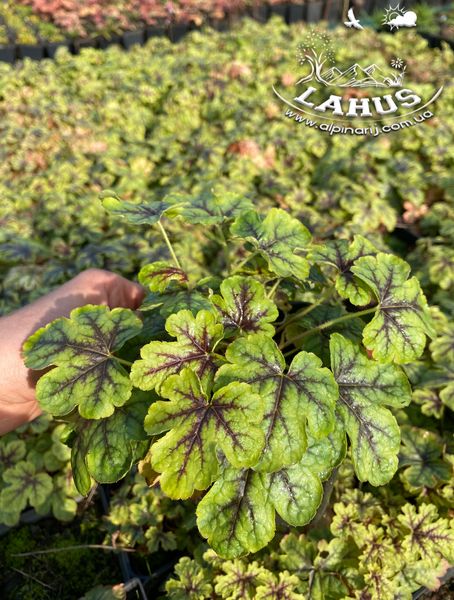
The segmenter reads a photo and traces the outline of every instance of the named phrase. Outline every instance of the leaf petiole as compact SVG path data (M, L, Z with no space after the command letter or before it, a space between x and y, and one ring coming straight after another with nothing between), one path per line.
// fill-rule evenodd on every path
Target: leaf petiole
M232 275L236 274L237 273L242 270L245 265L251 260L256 257L259 253L256 251L251 254L241 261L237 267L232 271Z
M124 359L121 358L114 355L111 355L111 358L115 360L120 363L130 367L134 364L133 363Z
M288 325L307 315L319 306L332 295L333 291L331 287L328 293L321 296L318 301L298 311L292 315L290 315L288 319L282 322L280 326L276 329L276 333L278 333L284 329Z
M378 307L376 306L371 308L360 311L353 313L349 313L340 317L330 320L306 331L288 340L282 345L281 350L286 347L290 345L300 341L311 334L331 327L339 323L349 320L353 318L360 317L365 315L370 314L376 311Z
M159 227L164 240L171 255L174 262L177 267L177 268L181 269L181 266L168 236L162 224L161 220L158 220L157 223Z

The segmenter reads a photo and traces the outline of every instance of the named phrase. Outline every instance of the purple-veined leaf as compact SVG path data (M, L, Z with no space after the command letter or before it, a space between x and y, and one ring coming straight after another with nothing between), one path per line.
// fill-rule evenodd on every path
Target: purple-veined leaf
M270 324L278 317L278 310L274 302L266 297L265 288L259 281L250 278L235 276L224 280L220 287L221 295L215 295L210 299L220 312L225 330L244 334L257 333L266 333L270 335L274 335L274 327Z
M189 367L195 371L204 385L212 379L216 367L214 358L211 353L214 346L223 337L223 326L218 322L217 317L214 313L206 310L199 311L195 317L189 310L183 310L167 318L166 329L169 334L177 339L173 342L154 341L143 347L141 351L141 360L137 360L133 365L131 371L131 379L134 385L144 390L156 389L159 393L159 388L170 375L179 373L184 367Z
M73 310L68 318L62 317L35 332L25 343L23 348L26 366L33 369L43 369L52 365L56 366L40 378L36 387L36 394L42 408L54 415L67 415L77 406L81 416L88 419L100 419L112 415L116 407L123 405L131 395L132 386L127 373L114 354L118 350L130 339L141 331L142 321L129 309L117 308L110 310L104 306L87 305Z
M150 451L152 467L162 474L160 478L161 487L166 494L173 498L189 498L195 490L203 490L209 486L218 474L217 448L221 449L229 462L236 467L253 466L257 461L264 446L264 435L259 425L263 415L263 402L259 396L252 391L250 386L244 383L233 383L217 390L210 398L202 388L200 381L192 370L186 368L178 375L169 376L159 393L171 401L157 401L151 406L145 421L145 428L149 434L154 435L167 431L166 435L153 444Z
M334 428L334 411L337 395L337 387L332 374L327 368L322 367L320 359L312 353L301 352L296 355L287 370L284 357L273 340L264 334L254 334L234 341L227 349L226 358L231 364L222 365L216 376L217 385L223 385L227 382L242 381L250 384L254 390L263 398L265 405L265 413L262 425L266 436L265 449L256 469L271 472L296 463L301 459L306 448L306 422L309 431L317 439L325 436Z
M299 280L305 280L309 273L309 264L307 260L295 252L299 250L305 250L311 242L311 235L307 228L297 219L291 216L282 209L272 208L263 220L254 210L241 214L232 225L231 231L233 235L250 241L267 262L270 270L281 277L288 277L293 276Z
M414 360L420 357L425 347L426 341L426 335L434 336L433 326L426 299L415 276L409 279L410 267L404 260L392 255L380 253L375 256L366 256L358 259L351 268L352 272L361 280L370 287L378 301L378 308L373 318L363 331L363 343L372 353L375 359L385 362L395 362L401 364Z
M362 481L368 481L374 486L386 484L393 476L397 468L400 443L400 432L395 416L384 406L403 407L411 401L411 389L405 374L398 366L380 364L368 358L356 344L336 333L330 338L331 366L339 388L339 398L338 409L342 417L352 448L352 459L357 477Z

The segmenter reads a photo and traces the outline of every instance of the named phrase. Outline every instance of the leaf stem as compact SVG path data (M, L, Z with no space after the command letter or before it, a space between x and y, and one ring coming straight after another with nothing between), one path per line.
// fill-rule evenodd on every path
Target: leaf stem
M131 362L114 355L111 355L111 357L120 363L130 367L132 367L133 363Z
M271 299L273 298L278 287L281 281L281 278L278 278L272 287L267 294L267 298Z
M288 325L307 315L320 305L332 295L333 291L334 290L330 289L329 293L323 295L314 303L298 311L292 315L290 315L288 319L283 321L280 326L276 330L277 334L284 329Z
M228 244L221 225L216 225L216 229L219 235L220 240L223 248L224 259L226 264L227 272L230 272L231 266L229 250Z
M162 224L161 220L157 220L159 221L157 223L159 227L164 240L170 253L175 264L177 268L181 269L181 266L173 248L168 236Z
M236 268L232 271L232 275L233 275L242 270L242 269L247 263L258 255L258 254L257 250L248 256L239 263Z
M296 342L300 341L309 335L315 332L323 330L331 327L339 323L355 318L370 314L377 310L377 306L371 308L356 312L347 314L337 318L328 321L306 331L286 341L286 343L280 348L281 350L286 347Z
M111 546L100 544L88 544L84 545L76 545L32 551L33 552L17 553L13 554L10 556L18 557L35 556L35 555L55 553L64 552L68 550L89 549L100 549L106 551L136 552L136 550L132 548L117 546Z

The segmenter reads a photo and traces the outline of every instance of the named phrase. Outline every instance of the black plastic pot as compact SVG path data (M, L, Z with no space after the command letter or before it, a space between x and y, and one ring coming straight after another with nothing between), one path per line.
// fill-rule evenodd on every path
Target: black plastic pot
M169 39L174 43L179 41L188 31L188 25L185 23L174 23L169 26L168 33Z
M164 26L156 25L151 25L146 27L145 32L145 39L147 40L154 37L161 37L166 35L166 29Z
M139 30L131 31L123 33L123 45L125 49L129 49L134 45L142 45L145 40L145 33L143 29Z
M109 46L114 44L121 45L122 43L122 35L118 34L113 34L112 36L106 37L102 36L97 38L97 47L101 49L105 49Z
M304 5L302 4L290 4L289 6L287 19L288 17L288 23L290 24L302 21L304 18Z
M43 58L45 49L43 45L33 44L19 44L17 47L17 57L20 59L29 58L35 60L39 60Z
M316 1L308 3L306 13L306 22L311 23L316 22L320 20L322 16L323 4L322 0L316 0Z
M270 8L271 15L275 15L280 16L286 21L287 21L288 6L290 6L286 3L282 3L282 4L271 5Z
M270 12L268 5L262 4L264 5L252 6L249 11L249 15L255 20L259 22L264 23L268 20Z
M16 47L13 45L3 45L5 46L0 46L0 61L9 63L13 63L15 61L16 55Z
M47 42L45 47L46 51L45 52L45 56L49 58L54 58L58 49L64 47L70 50L71 45L71 41L60 41L58 42Z
M85 48L97 48L98 46L98 39L96 38L88 38L84 39L79 39L74 41L74 46L76 53Z
M446 42L454 50L454 40L449 40L437 35L429 34L431 33L420 32L421 36L428 41L429 47L434 48L441 48L442 42Z

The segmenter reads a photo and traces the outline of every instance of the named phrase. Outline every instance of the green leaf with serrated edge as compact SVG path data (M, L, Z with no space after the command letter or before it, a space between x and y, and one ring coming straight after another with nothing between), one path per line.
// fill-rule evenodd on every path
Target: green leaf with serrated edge
M133 397L124 406L117 408L114 414L108 418L99 420L78 420L73 438L70 442L72 449L71 459L73 474L76 486L81 494L86 495L91 487L90 475L99 483L114 483L123 477L130 469L133 463L135 447L140 440L146 439L146 434L143 427L143 421L150 402L156 397L152 394L145 395L140 392L135 391Z
M204 386L213 376L216 367L213 358L210 353L213 347L223 336L223 325L217 322L217 316L212 312L204 310L198 312L195 318L189 310L183 310L167 318L166 329L169 334L178 340L174 342L153 341L141 349L141 360L137 360L133 365L131 371L131 379L134 385L144 390L158 389L170 375L179 373L185 366L193 369L200 378Z
M432 504L423 504L418 507L407 504L402 508L402 514L397 517L404 529L406 534L402 546L408 560L413 563L418 557L436 564L443 558L447 559L450 563L454 563L454 529L450 527L447 519L439 518L437 508Z
M166 583L165 587L167 596L172 600L207 600L212 598L212 588L208 574L196 560L192 560L188 557L182 557L175 567L175 574L179 579L170 578Z
M54 415L66 415L77 406L81 416L88 419L98 419L110 416L118 406L122 406L131 395L132 385L126 371L116 359L113 353L121 348L126 341L139 333L142 326L140 319L129 309L117 308L110 310L104 306L87 305L73 310L69 318L59 318L30 336L23 346L26 367L34 369L42 369L52 365L57 366L41 377L36 387L36 395L42 408Z
M269 498L279 515L289 524L295 526L301 526L307 523L314 517L319 506L323 495L323 487L319 478L310 468L306 467L303 461L285 469L269 474L262 475L266 487L269 493Z
M327 436L318 440L314 438L309 434L308 437L308 447L299 464L310 469L314 473L318 475L322 481L328 478L333 468L337 467L343 460L346 454L346 436L343 428L335 426L334 430ZM340 415L336 412L336 422L342 421Z
M174 202L178 202L182 206L178 210L178 215L182 217L186 223L208 225L220 224L227 219L231 219L244 212L253 208L252 202L243 196L232 192L226 192L217 195L210 191L205 190L196 196L191 196L183 194L172 194L166 197Z
M424 415L433 416L438 419L442 418L444 411L444 404L440 395L439 390L425 388L421 389L417 389L413 391L413 401L421 406L421 411Z
M239 216L231 227L231 233L235 236L243 238L252 243L260 254L265 258L271 271L282 277L293 276L301 281L307 279L309 272L309 262L301 256L294 254L296 250L304 249L310 244L311 235L307 228L297 219L291 216L282 209L272 208L262 220L256 211L250 211Z
M235 276L223 281L220 287L221 296L217 295L212 296L211 300L219 311L226 331L237 331L244 334L253 333L266 333L272 336L274 332L274 328L270 323L276 320L278 316L278 310L274 302L266 297L266 290L261 283L251 278Z
M442 334L432 341L430 345L430 350L434 361L439 362L445 362L448 364L454 364L454 325L450 324L445 326Z
M230 463L239 468L254 465L260 456L264 443L264 434L258 425L263 417L263 403L260 397L252 391L249 385L235 382L217 390L211 399L203 390L195 373L189 369L184 369L181 374L169 377L160 390L161 395L171 401L158 401L151 406L145 421L145 427L148 433L152 435L170 430L165 436L152 445L150 452L152 468L161 473L160 482L162 490L172 498L189 498L195 489L202 490L207 488L214 480L218 472L217 447L221 449Z
M358 259L351 268L352 272L371 288L379 303L377 310L373 318L363 331L363 343L372 352L375 359L385 362L407 363L420 357L424 349L427 335L433 336L434 332L431 318L425 297L421 290L418 280L414 277L408 279L410 267L406 262L396 256L380 253L376 257L368 256Z
M352 458L356 474L360 481L367 481L376 486L385 484L391 479L397 469L398 461L397 456L400 444L400 432L396 419L384 405L402 407L408 404L411 398L411 390L406 376L398 366L379 364L367 358L356 345L339 334L333 334L330 339L331 359L331 367L339 388L339 398L338 409L342 417L352 448Z
M284 357L273 340L264 334L254 334L244 338L240 338L232 343L226 351L226 358L231 364L223 365L219 370L216 377L216 385L220 386L233 381L242 381L251 384L253 390L264 399L265 413L262 426L266 436L265 448L259 463L255 468L261 471L275 471L298 462L302 457L306 447L306 420L311 434L319 438L328 434L334 428L334 408L337 396L337 389L331 372L321 366L321 361L315 355L305 352L297 353L287 371Z
M232 467L223 468L222 474L199 503L197 509L197 524L200 532L208 541L211 547L223 558L235 558L250 552L256 552L265 546L273 538L275 531L275 513L273 505L267 501L267 489L260 474L248 469L239 470Z
M253 600L255 596L255 589L258 583L257 578L265 569L259 565L257 561L248 562L237 559L232 561L221 561L220 566L224 575L217 575L215 581L215 591L222 599L231 600ZM205 553L204 558L206 557L208 553Z
M14 439L10 441L4 439L0 439L0 477L4 470L11 468L18 462L24 458L26 453L26 446L25 441L18 439Z
M310 253L309 259L318 262L324 262L335 267L339 272L335 282L336 289L340 296L349 300L352 304L360 306L368 304L371 300L371 294L369 289L357 278L352 273L351 268L357 259L363 256L373 256L377 254L377 249L365 238L357 234L351 244L346 240L340 240L328 241L322 246L316 246Z
M18 511L22 510L29 504L34 507L43 503L52 492L53 486L51 477L46 473L37 473L33 464L25 461L20 461L14 466L7 470L3 474L3 481L6 485L2 490L0 494L0 505L7 507L13 507Z
M163 261L158 261L144 266L140 271L138 277L140 284L149 288L151 292L163 293L173 281L179 285L184 285L188 283L188 278L186 274L182 269L178 268L173 265Z
M299 578L296 574L291 574L287 571L283 571L275 574L268 570L264 570L259 577L260 584L257 588L254 596L254 600L270 600L274 599L291 600L305 600L305 596L296 591L301 588L301 582Z
M159 221L163 215L172 216L176 213L177 207L174 202L165 200L143 201L137 203L121 200L113 191L107 190L100 194L104 208L113 215L119 216L124 218L129 222L136 225L143 224L153 225Z
M210 301L198 291L194 290L188 290L176 291L171 289L162 294L151 292L146 296L140 308L141 311L150 311L159 309L159 314L166 318L175 313L181 310L188 310L195 314L201 310L207 310L212 311L213 307Z
M441 456L443 449L443 444L441 438L436 434L432 432L414 427L402 426L402 445L399 456L399 467L404 467L402 475L409 484L414 488L425 487L434 487L440 482L445 482L449 481L452 474L452 466L443 460Z

